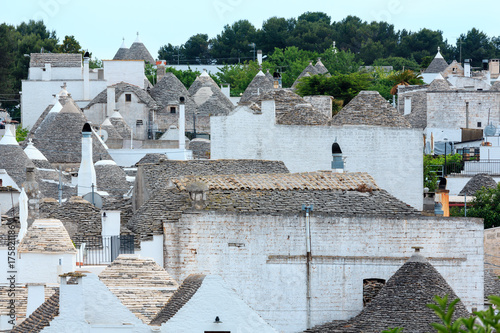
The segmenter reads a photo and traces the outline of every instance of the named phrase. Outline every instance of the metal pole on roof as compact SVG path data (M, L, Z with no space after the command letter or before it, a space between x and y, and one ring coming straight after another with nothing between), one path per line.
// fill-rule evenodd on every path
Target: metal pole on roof
M465 207L464 211L465 215L463 216L467 217L467 196L465 192L464 197L464 209Z
M59 203L61 206L62 202L62 182L61 175L62 171L61 169L61 165L59 165L59 178L58 193Z

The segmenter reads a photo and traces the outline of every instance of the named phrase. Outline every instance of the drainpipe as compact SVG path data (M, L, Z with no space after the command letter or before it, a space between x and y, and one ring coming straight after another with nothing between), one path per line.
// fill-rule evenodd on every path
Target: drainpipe
M307 307L306 311L307 319L307 328L311 328L311 264L312 260L311 247L311 243L310 220L310 214L313 210L313 205L302 205L302 210L305 211L306 223L306 281L306 285L307 289L306 294Z

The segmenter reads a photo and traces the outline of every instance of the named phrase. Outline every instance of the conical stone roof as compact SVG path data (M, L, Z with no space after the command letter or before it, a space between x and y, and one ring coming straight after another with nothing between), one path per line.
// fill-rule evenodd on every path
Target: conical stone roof
M123 138L127 140L131 137L131 129L125 121L119 112L116 109L109 119L111 123L116 130L121 136Z
M448 66L448 64L444 59L439 50L438 51L435 57L424 72L425 73L439 73L445 71Z
M474 196L476 192L484 187L488 189L493 189L497 187L497 183L490 175L486 174L477 174L471 178L460 192L459 195L461 196L465 195L470 196Z
M445 80L441 74L438 74L430 84L428 90L431 91L436 91L449 90L451 86L451 85L446 79Z
M123 60L145 60L143 61L148 62L151 64L155 64L155 61L148 50L139 38L138 36L135 42L133 43L125 54Z
M95 166L97 187L100 191L104 191L113 196L118 198L122 198L124 194L130 190L130 186L126 179L126 175L123 169L118 166L114 161L106 160L101 160L103 161L95 162L94 168Z
M126 47L124 40L123 40L122 44L118 50L113 58L113 60L121 60L125 59L126 54L130 48Z
M191 96L188 91L185 87L183 83L171 72L167 72L163 78L150 90L150 94L157 102L160 106L164 108L170 105L178 105L181 96L185 98L186 112L189 113L193 113L196 108L196 103L192 100Z
M335 126L350 125L366 125L390 127L399 127L410 128L411 126L409 122L390 104L376 91L362 91L353 99L331 119L330 124Z
M123 138L113 125L108 116L105 120L101 125L101 129L106 131L108 135L108 140L123 140Z
M328 70L321 61L321 58L318 58L317 62L314 66L318 74L327 74L329 72Z
M259 71L251 82L246 89L243 94L238 104L243 104L258 101L260 96L266 92L273 89L273 81L270 81L266 75L261 71Z
M37 147L46 157L52 163L80 163L81 159L81 145L82 135L81 133L83 126L87 121L84 115L72 99L66 102L63 108L55 117L45 131L41 135L38 130L35 134L33 141ZM93 134L93 158L95 162L103 159L111 159L107 151L95 134Z
M274 78L272 74L271 74L269 69L268 68L265 74L268 79L274 84Z
M387 282L374 299L364 308L360 314L346 322L340 323L336 322L318 326L305 331L309 333L329 332L360 333L378 333L389 328L399 327L404 328L404 332L421 333L432 331L431 323L440 323L441 321L434 312L426 304L434 303L433 296L443 297L447 295L449 302L458 298L453 290L437 270L420 254L415 253ZM458 302L455 309L454 318L470 316L462 302Z
M296 79L292 86L292 89L296 89L296 87L301 79L306 76L310 76L314 75L319 74L317 68L310 62L309 64Z
M227 96L225 96L215 81L205 72L198 76L191 86L188 91L192 97L198 108L198 114L202 116L226 114L233 110L234 106Z
M293 110L284 114L278 118L276 122L283 125L326 125L330 119L325 115L315 109L309 104L297 104Z
M490 89L491 90L496 91L500 91L500 80L497 79L494 83Z
M36 167L24 151L17 143L13 144L6 137L8 130L0 142L0 169L5 169L8 174L9 174L19 187L26 181L26 167Z

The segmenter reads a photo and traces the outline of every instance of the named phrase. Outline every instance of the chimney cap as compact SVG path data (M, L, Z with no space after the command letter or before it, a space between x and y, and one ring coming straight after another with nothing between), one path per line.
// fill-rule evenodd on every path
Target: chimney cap
M184 104L185 102L185 97L184 96L180 96L179 100L180 102L180 104Z
M93 131L91 129L91 127L89 123L85 123L82 130L82 134L84 132L89 132Z

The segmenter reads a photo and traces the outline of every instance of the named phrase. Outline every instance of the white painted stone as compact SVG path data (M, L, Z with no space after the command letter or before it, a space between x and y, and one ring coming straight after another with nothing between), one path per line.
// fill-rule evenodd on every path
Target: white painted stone
M422 255L426 256L451 286L469 310L475 307L481 309L483 305L483 220L471 218L434 218L426 217L402 219L391 219L375 217L344 218L314 214L311 218L312 275L312 324L316 325L333 320L347 319L358 314L363 307L362 296L363 279L372 278L389 279L413 252L412 246L423 246ZM285 332L297 332L306 329L306 263L305 218L301 216L237 215L208 212L200 214L184 215L178 223L165 223L165 267L174 279L181 281L191 274L219 274L232 289L268 323L278 330ZM230 245L238 242L240 247Z
M135 253L140 255L142 257L146 257L153 258L159 266L164 267L163 244L164 244L163 235L153 235L153 240L149 241L141 241L141 250L135 250Z
M167 322L161 325L161 332L172 332L185 333L215 331L244 332L255 332L264 333L277 331L268 324L253 310L230 288L226 285L220 276L210 275L205 277L199 289L187 303ZM220 323L214 323L216 317L219 317Z
M423 163L422 156L423 148L422 131L418 129L398 128L370 126L299 126L279 125L275 124L274 101L263 101L262 106L262 114L255 114L247 107L239 107L228 116L211 116L211 159L258 159L283 161L291 172L305 172L331 169L331 145L337 140L345 158L345 172L366 172L373 176L378 185L397 198L418 209L422 209L423 201Z

